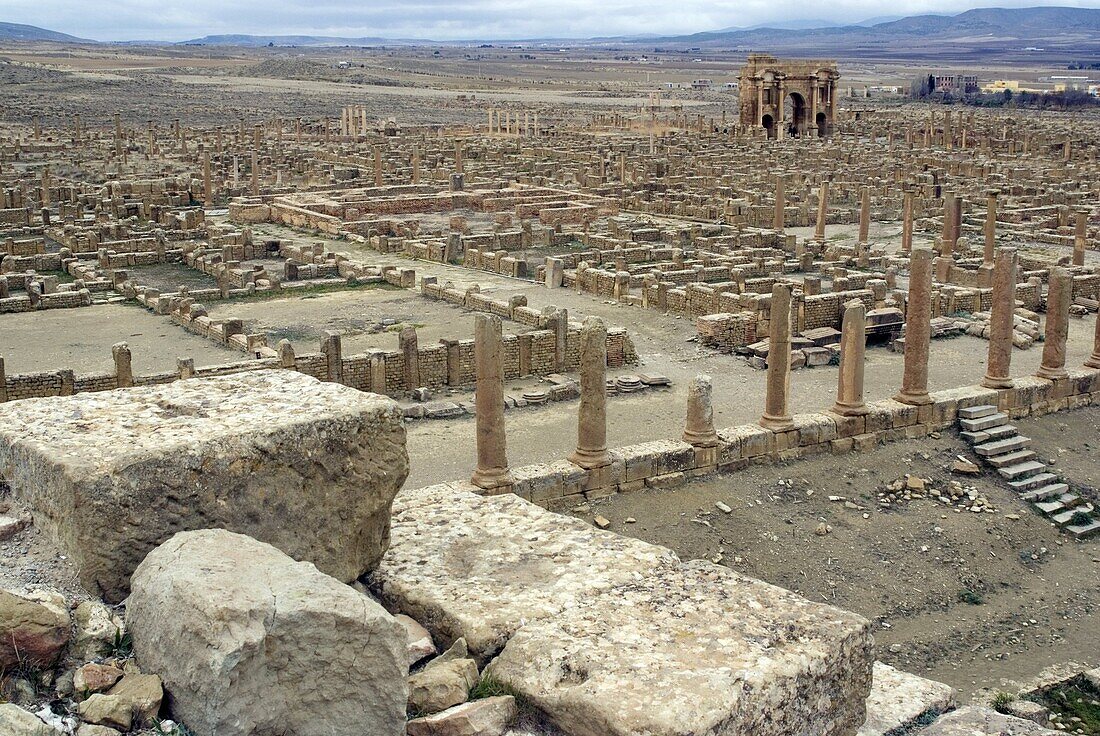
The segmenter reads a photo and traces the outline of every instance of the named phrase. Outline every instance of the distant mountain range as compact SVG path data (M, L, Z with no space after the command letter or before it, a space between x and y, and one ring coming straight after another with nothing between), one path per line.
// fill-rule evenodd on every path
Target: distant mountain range
M1100 8L1032 7L1015 9L997 8L974 9L955 15L926 15L871 18L857 24L839 25L826 20L800 20L743 28L735 27L685 35L661 35L647 34L582 40L572 39L529 39L494 42L515 44L554 43L565 45L660 45L676 47L725 48L781 48L785 50L802 45L812 49L842 52L847 48L888 47L894 43L904 46L923 41L967 41L977 44L994 41L1022 46L1028 41L1065 37L1083 41L1088 47L1100 47ZM390 39L379 37L340 37L334 36L229 34L206 36L181 42L180 45L275 46L469 45L490 42L473 40L445 44L422 39ZM20 24L0 23L0 40L13 40L91 43L95 42L58 32Z
M0 40L52 41L57 42L80 43L95 43L90 40L55 31L44 29L34 26L12 23L0 22Z

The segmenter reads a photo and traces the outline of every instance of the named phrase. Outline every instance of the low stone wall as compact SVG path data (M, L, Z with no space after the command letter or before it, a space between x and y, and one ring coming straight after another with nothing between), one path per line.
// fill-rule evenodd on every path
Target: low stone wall
M795 415L793 429L777 432L752 424L718 430L720 442L716 447L700 448L679 440L660 440L611 450L612 464L588 471L565 460L512 468L514 484L494 491L514 494L552 509L565 509L583 501L648 487L663 488L678 485L693 477L742 469L752 464L792 460L817 454L868 451L885 442L921 438L956 424L959 409L986 404L994 405L1013 418L1043 414L1100 403L1100 371L1089 369L1070 370L1067 378L1053 381L1032 376L1016 378L1014 388L993 390L974 385L931 393L932 403L914 407L890 399L869 403L866 416L844 417L828 412Z

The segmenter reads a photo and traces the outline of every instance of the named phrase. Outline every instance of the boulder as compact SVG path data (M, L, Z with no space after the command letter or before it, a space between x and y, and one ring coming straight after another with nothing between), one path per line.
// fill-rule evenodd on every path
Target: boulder
M407 736L501 736L518 713L514 697L505 695L486 698L465 703L436 714L411 720L407 725Z
M61 594L42 589L12 591L0 588L0 671L20 665L41 669L49 668L56 662L70 638L70 623L66 601Z
M84 723L79 726L75 732L75 736L120 736L120 731L106 726Z
M470 689L478 683L479 675L476 663L471 659L452 659L439 662L434 660L422 670L408 677L409 690L408 711L414 714L433 714L467 701Z
M390 505L409 470L399 407L389 399L286 370L263 370L218 377L176 381L170 384L0 403L0 476L9 480L14 496L32 509L37 524L58 540L77 566L83 586L112 603L127 595L130 575L147 553L179 530L217 527L245 533L273 545L297 559L309 560L325 573L348 583L376 566L388 544Z
M61 736L61 732L49 726L31 713L13 704L5 703L0 705L0 733L4 736Z
M134 573L126 623L133 639L135 655L142 670L162 673L174 716L199 736L245 736L258 733L292 733L296 736L325 736L349 732L362 736L394 736L403 732L407 699L407 641L405 628L370 598L318 571L312 563L297 562L273 547L240 534L215 529L180 533L150 553Z

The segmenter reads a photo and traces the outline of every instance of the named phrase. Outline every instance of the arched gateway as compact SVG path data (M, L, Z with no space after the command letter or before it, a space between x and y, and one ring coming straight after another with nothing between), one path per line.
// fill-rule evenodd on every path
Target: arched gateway
M782 60L767 54L750 54L740 74L740 122L743 127L763 127L770 139L782 135L807 135L824 137L831 133L835 117L836 85L840 75L835 61L805 60Z

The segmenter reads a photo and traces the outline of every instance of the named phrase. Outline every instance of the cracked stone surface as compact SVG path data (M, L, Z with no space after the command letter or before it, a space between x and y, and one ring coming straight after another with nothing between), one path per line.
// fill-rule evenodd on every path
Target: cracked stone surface
M814 735L853 734L863 722L872 673L872 641L866 620L704 561L682 562L667 549L597 530L580 521L549 512L513 496L480 497L465 491L462 483L403 492L394 504L393 545L370 580L389 604L421 621L437 638L467 637L473 651L486 658L504 645L486 671L515 690L567 733L583 736L644 733L650 736L699 734Z
M0 475L8 479L16 497L30 507L37 523L57 539L79 568L81 581L89 591L116 602L125 597L132 572L146 553L178 531L216 526L242 532L272 544L293 557L312 561L323 571L348 583L375 566L388 545L390 503L408 472L404 427L394 401L293 372L265 371L175 382L167 385L10 402L0 405Z
M404 732L407 695L407 638L405 627L369 597L318 571L312 563L295 561L268 544L224 530L181 532L149 554L134 574L126 621L141 669L162 674L175 719L186 724L194 733L227 736L286 733L307 736L356 733L365 736L396 736Z

